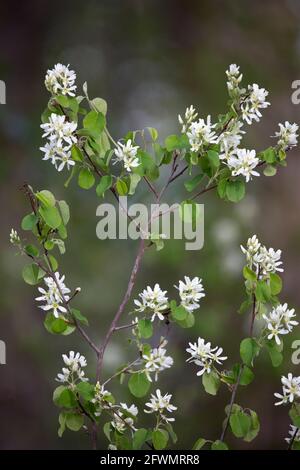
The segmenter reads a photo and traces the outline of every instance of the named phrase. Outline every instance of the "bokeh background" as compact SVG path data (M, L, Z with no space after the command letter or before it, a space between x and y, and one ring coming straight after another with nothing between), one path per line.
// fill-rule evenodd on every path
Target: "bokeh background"
M42 162L39 148L41 144L40 115L48 98L43 82L46 69L58 62L69 63L78 75L78 85L88 81L90 95L104 97L109 103L108 121L112 134L118 138L129 130L152 126L158 127L162 139L178 129L177 114L193 103L205 117L209 112L214 118L225 109L227 100L225 70L230 63L239 63L247 83L256 82L270 91L271 107L266 110L262 121L251 126L245 144L259 150L268 146L279 121L299 121L299 107L291 103L291 82L300 78L300 2L296 0L250 1L172 1L166 0L48 1L30 0L26 2L1 2L0 42L1 46L0 77L7 85L7 104L0 106L1 157L0 166L2 215L0 236L1 254L0 338L7 344L7 365L0 365L0 449L90 448L88 439L80 433L67 432L62 439L57 437L57 410L52 403L55 376L61 367L61 353L72 348L86 354L93 375L95 358L75 333L69 337L50 336L43 327L43 317L34 300L36 289L23 284L21 272L25 259L15 255L8 242L10 227L17 228L28 207L19 188L26 180L37 189L49 189L69 202L72 213L66 254L60 259L60 271L66 274L67 284L73 288L80 285L83 289L75 304L90 318L90 335L99 342L127 286L127 276L135 255L136 243L123 241L100 242L95 235L97 199L93 191L85 192L72 183L67 190L63 185L67 175L58 174L48 162ZM199 252L185 252L182 243L167 243L163 252L148 252L136 286L135 295L147 284L158 282L173 295L173 286L184 274L202 276L207 296L203 302L193 330L170 329L168 349L177 366L161 375L160 388L173 394L173 402L179 405L175 427L180 437L177 448L190 448L198 437L218 439L229 394L223 387L217 397L206 396L194 367L185 365L187 342L201 336L223 346L229 357L228 365L238 360L240 339L247 334L249 318L236 314L243 295L241 243L255 232L267 246L282 249L285 268L283 298L299 311L300 220L299 151L295 150L288 155L288 166L272 178L260 177L247 186L248 194L242 203L234 205L217 200L214 194L205 194L205 247ZM269 449L283 448L289 424L287 410L274 407L273 393L280 388L280 375L289 371L299 374L299 367L291 363L291 341L300 337L299 327L294 335L287 338L284 363L274 371L266 354L258 359L255 382L238 392L238 403L256 410L261 418L261 433L255 441L246 445L228 434L227 442L234 448ZM105 358L105 373L108 377L125 359L134 357L135 353L126 340L127 334L120 331L114 338ZM112 388L120 401L133 402L124 386L122 392L116 383ZM169 202L185 196L180 182L169 193ZM102 436L101 447L105 449L106 441ZM148 197L146 187L140 197Z

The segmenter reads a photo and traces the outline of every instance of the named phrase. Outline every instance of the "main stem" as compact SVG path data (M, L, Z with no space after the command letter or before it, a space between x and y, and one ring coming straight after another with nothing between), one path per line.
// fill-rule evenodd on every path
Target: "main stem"
M135 284L136 279L145 250L145 240L141 238L138 250L132 270L125 294L121 303L114 317L107 333L101 346L99 350L99 354L97 364L97 368L96 377L99 381L101 375L105 351L110 340L110 339L114 332L120 318L131 296L132 291Z

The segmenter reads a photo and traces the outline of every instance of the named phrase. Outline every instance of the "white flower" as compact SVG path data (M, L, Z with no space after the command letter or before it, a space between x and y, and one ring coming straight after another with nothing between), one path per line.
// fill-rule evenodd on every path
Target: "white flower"
M277 141L278 146L284 150L286 150L291 147L297 146L298 142L298 136L297 132L299 128L299 126L295 123L291 124L287 121L286 120L284 124L279 123L279 131L275 133L275 138L278 138L278 143Z
M259 173L253 170L258 166L259 160L256 156L255 150L240 149L236 149L236 155L232 155L228 158L227 163L228 166L231 171L232 176L240 176L238 175L244 176L247 183L254 176L259 176Z
M143 358L145 361L145 372L149 380L149 381L153 382L152 381L150 373L155 373L155 381L159 380L158 379L158 374L164 370L171 367L173 365L173 361L172 357L166 355L166 351L163 347L159 347L151 350L150 354L143 354Z
M77 123L66 121L66 116L52 113L48 122L41 125L41 127L44 131L43 137L48 137L48 142L42 147L39 148L44 154L43 160L50 160L58 171L62 171L66 164L68 171L71 166L75 165L75 161L71 157L70 149L72 145L77 143L77 138L75 134L77 127Z
M118 432L123 433L126 429L127 426L133 430L135 430L134 423L134 419L137 415L138 414L138 410L136 406L134 404L129 407L124 403L120 403L120 408L116 411L114 415L114 419L111 423L112 425Z
M12 228L10 234L10 243L19 245L21 241L19 236L17 232L17 231Z
M191 123L197 118L198 114L192 104L190 107L187 107L185 113L184 118L181 117L181 115L178 115L178 120L181 125L182 125L182 129L181 131L182 133L186 133L189 128Z
M133 147L132 142L129 138L125 144L118 142L115 151L116 158L114 163L121 161L124 165L124 168L129 172L131 172L133 168L138 167L140 163L139 164L139 160L137 156L137 152L139 148L138 146L134 146Z
M55 279L49 277L45 277L44 281L48 290L46 290L42 287L38 287L38 290L42 295L34 299L41 302L46 302L46 305L39 306L42 310L46 311L53 310L54 316L59 317L61 313L66 313L67 311L63 304L70 299L68 295L70 293L70 289L66 287L64 281L65 277L64 275L60 277L60 273L56 272L54 273Z
M221 160L226 160L235 153L238 146L239 146L242 139L242 134L245 134L245 131L242 131L243 123L235 120L230 123L224 132L223 131L219 138L220 152L219 156Z
M247 247L240 246L243 253L246 254L246 258L248 262L252 262L253 257L258 251L261 245L256 235L254 235L250 238L248 238L247 243Z
M205 145L213 144L218 142L218 137L213 130L217 124L211 124L211 117L208 115L206 123L204 119L200 119L196 122L192 122L187 133L191 147L192 152L197 152L201 150Z
M67 66L57 63L53 69L48 69L45 79L45 85L48 91L54 94L60 94L64 95L75 96L76 85L74 84L76 79L76 74L73 70L69 70L69 65Z
M282 389L283 394L276 393L273 395L281 401L275 403L275 407L276 406L283 404L291 403L293 402L295 398L299 398L300 396L300 376L296 377L294 377L290 372L287 377L283 376L281 377Z
M248 85L248 95L245 101L241 104L242 118L250 125L254 119L257 123L262 115L259 109L263 109L268 107L271 104L265 100L268 95L268 91L263 88L259 88L257 84Z
M275 273L276 271L283 272L283 268L279 266L282 266L281 255L282 253L280 249L276 251L272 248L267 249L265 246L262 246L257 254L254 255L253 260L256 265L260 268L262 275L266 275L270 273Z
M197 372L198 377L199 376L203 375L205 372L209 374L211 371L215 363L220 364L228 358L222 355L224 349L217 347L212 348L210 342L206 343L204 339L199 337L196 343L189 343L189 347L185 350L192 356L187 359L187 362L193 362L202 368Z
M179 295L181 300L181 304L187 311L191 312L199 307L199 300L205 296L202 280L197 277L191 279L187 276L185 276L183 281L180 280L178 286L173 286L179 291Z
M86 378L83 370L81 369L87 366L87 363L85 357L79 353L75 353L74 351L70 351L68 357L65 353L62 356L64 363L67 367L62 369L62 373L58 373L56 380L62 383L66 383L70 385L75 385L77 381L82 381L84 382L89 380Z
M274 338L277 344L280 346L281 342L279 335L285 335L292 331L293 327L298 325L299 323L292 319L296 317L295 313L295 309L288 309L287 303L281 304L273 308L273 309L268 315L264 314L263 317L266 322L266 325L268 330L268 334L267 338L270 340Z
M71 152L69 151L65 153L62 153L59 157L58 155L56 160L60 162L57 168L58 172L62 171L65 165L66 165L68 170L70 170L70 166L71 167L75 165L75 161L71 158Z
M149 285L142 293L138 294L142 301L134 300L135 305L139 308L134 309L137 312L143 312L148 309L153 312L151 320L153 322L156 316L161 320L164 320L164 316L162 312L167 309L168 305L168 298L166 295L166 291L162 291L159 284L155 284L153 290Z
M288 443L290 443L293 438L293 442L300 442L300 428L298 428L295 426L291 424L290 423L289 437L285 438L285 441Z
M111 393L106 390L105 390L104 386L99 383L99 381L98 381L95 386L94 391L95 389L95 394L93 399L90 401L93 403L97 406L98 411L94 412L95 416L100 416L101 412L101 409L109 409L112 407L109 403L111 397L112 397Z
M254 267L256 271L257 276L260 278L268 277L270 273L275 273L276 271L283 272L281 257L281 250L276 250L276 251L272 248L268 249L259 242L256 235L253 235L251 239L250 237L247 242L247 246L245 249L241 244L241 249L246 256L247 263L251 269Z
M172 396L171 394L166 394L162 396L161 392L158 388L155 393L157 394L151 394L150 401L144 405L149 408L149 410L145 409L144 412L147 413L158 413L161 419L166 422L172 422L176 420L173 418L169 418L165 416L165 412L170 412L170 413L178 409L170 403Z
M241 81L243 76L239 71L240 67L235 64L231 64L228 70L226 70L226 74L228 79L227 83L228 89L230 91L236 88L238 88L239 84Z

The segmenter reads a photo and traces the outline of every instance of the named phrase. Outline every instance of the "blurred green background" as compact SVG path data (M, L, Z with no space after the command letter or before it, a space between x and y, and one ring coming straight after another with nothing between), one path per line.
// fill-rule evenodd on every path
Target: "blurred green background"
M210 112L214 118L225 109L227 99L225 71L231 62L240 64L246 83L256 82L270 91L271 106L264 113L261 123L250 126L245 143L249 148L263 149L268 146L279 121L299 122L299 107L291 103L291 82L300 78L300 1L221 1L117 0L76 2L31 0L26 2L1 2L0 53L0 77L7 86L7 104L0 106L1 157L0 164L2 216L0 239L1 255L0 338L7 344L7 365L0 365L0 449L89 448L88 438L82 434L67 432L62 439L57 437L57 410L52 403L55 376L61 367L61 354L72 348L86 354L92 375L95 368L94 357L75 333L69 337L50 336L43 327L43 315L34 301L36 289L23 284L20 271L26 260L15 255L8 242L11 227L19 228L20 219L29 209L19 188L26 180L36 189L49 189L69 202L72 214L66 253L60 260L60 271L66 274L67 285L74 288L80 284L82 291L75 303L90 320L90 334L97 342L101 339L123 295L137 246L135 242L117 241L100 242L96 237L96 208L99 202L93 191L85 192L72 183L67 190L63 185L67 174L58 174L50 163L41 161L40 115L48 98L43 82L46 69L58 62L69 64L78 74L77 85L88 82L91 96L101 96L109 102L108 122L112 133L117 139L129 130L152 126L159 128L161 140L178 129L177 114L182 113L187 105L194 104L203 118ZM224 387L216 398L206 395L194 367L185 363L187 342L201 336L223 347L229 357L228 366L238 360L240 339L247 334L249 318L236 314L243 295L241 243L255 232L267 246L282 249L285 269L282 299L299 309L300 220L299 157L297 149L288 155L288 166L271 179L262 176L249 184L247 198L237 206L223 202L210 193L203 198L205 205L205 247L199 252L184 251L183 243L167 243L164 251L147 253L134 293L157 282L173 296L175 292L173 285L186 274L202 276L207 295L198 313L195 327L191 330L170 329L168 351L175 361L175 367L161 374L159 385L162 391L173 393L173 403L179 406L175 426L180 437L177 448L188 449L200 435L213 440L219 437L229 393ZM274 371L266 354L257 361L256 380L246 389L239 389L237 400L241 405L255 409L261 418L261 432L258 438L248 445L228 435L229 447L259 449L284 448L289 422L286 409L274 407L273 393L280 390L280 375L289 371L299 374L299 367L291 363L291 341L300 337L299 328L286 339L285 362ZM114 336L105 358L105 375L109 376L121 363L137 354L126 340L126 332ZM116 382L112 388L118 400L140 404L140 423L150 418L143 416L143 400L132 400L124 386L122 392ZM186 197L181 181L168 193L170 202ZM107 441L101 436L101 447L106 448Z

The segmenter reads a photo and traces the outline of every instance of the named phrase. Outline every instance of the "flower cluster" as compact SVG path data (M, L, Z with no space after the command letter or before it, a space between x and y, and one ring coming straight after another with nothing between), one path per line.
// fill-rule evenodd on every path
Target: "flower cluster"
M41 125L41 127L44 131L43 137L47 137L48 141L44 147L40 147L40 149L44 154L43 160L50 160L51 162L59 172L63 170L66 164L68 171L71 166L75 165L75 161L71 157L71 148L73 144L77 143L77 138L75 134L77 127L77 123L67 121L66 116L53 113L49 116L49 121Z
M166 343L165 341L162 345L157 348L153 348L148 354L143 354L143 358L145 362L145 372L149 381L152 382L151 373L154 373L154 378L156 382L158 379L158 374L164 370L169 368L173 365L173 361L172 357L166 355L167 350L163 347Z
M279 148L285 151L286 150L297 145L298 143L298 136L297 132L299 128L299 126L295 123L291 124L287 121L286 120L284 124L279 123L279 131L275 132L275 136L273 137L278 138L277 146L278 144Z
M235 154L238 147L242 139L242 134L245 134L245 131L242 130L243 124L242 122L234 120L229 122L229 123L226 129L222 133L219 138L220 152L219 158L222 160L228 161L229 157Z
M143 312L149 309L153 313L152 316L151 321L154 321L156 315L160 320L164 320L164 316L162 312L164 312L168 307L168 298L166 295L166 291L162 291L159 284L155 284L153 290L149 285L142 293L138 294L142 301L134 300L135 305L139 308L134 309L138 312Z
M293 403L295 399L300 398L300 376L296 377L294 377L290 372L287 377L283 376L281 377L282 389L282 394L276 393L273 395L280 401L275 403L275 407L276 406L289 403Z
M279 272L283 272L281 257L281 250L276 251L272 248L268 249L259 242L256 235L254 235L247 240L247 246L245 247L241 246L241 250L246 256L247 263L250 268L255 270L258 277L263 278L267 277L271 273Z
M201 369L197 373L198 377L205 373L209 374L215 366L213 364L222 364L222 361L224 361L228 358L226 356L222 356L223 349L217 346L212 348L210 342L205 343L205 340L199 337L197 343L189 343L189 348L185 349L191 356L187 360L187 362L192 362L201 367Z
M239 72L240 67L235 64L231 64L228 70L226 70L227 80L228 78L227 85L228 89L230 92L234 90L239 88L239 85L242 80L243 75Z
M11 243L15 245L19 245L21 242L20 238L17 232L17 231L12 228L10 234L10 243Z
M105 390L104 386L99 383L99 381L98 381L95 386L94 391L95 392L94 397L91 401L96 406L97 410L94 414L96 415L94 416L100 416L102 408L103 409L108 409L110 408L110 404L112 397L111 393Z
M121 162L123 163L125 169L130 173L132 169L138 167L140 163L139 164L139 159L137 156L137 152L139 148L138 146L134 146L133 147L132 142L129 138L125 144L118 142L115 151L115 156L117 157L114 162L114 163Z
M38 290L42 295L34 299L41 302L46 302L45 305L41 305L39 306L42 310L47 311L53 310L54 316L58 318L61 314L66 313L67 311L63 304L69 300L70 289L66 287L64 281L65 277L64 275L60 277L60 273L56 272L54 274L54 278L50 277L45 277L44 281L48 290L46 290L42 287L38 287Z
M259 176L258 172L254 170L257 166L259 164L259 160L256 156L256 150L238 149L236 147L235 154L231 154L227 160L227 164L231 172L232 176L243 176L247 182L254 176Z
M170 413L177 410L177 407L176 407L170 403L172 396L171 394L162 395L160 390L158 388L155 393L156 394L151 394L150 401L144 405L149 408L144 410L145 413L157 413L160 420L167 423L175 421L175 418L170 418L166 416L166 412Z
M254 120L258 122L262 116L260 109L266 109L270 104L266 99L269 93L268 91L263 88L261 88L256 84L248 85L248 91L246 96L241 105L242 118L247 122L250 126Z
M280 345L281 341L278 335L285 335L291 332L293 328L299 324L297 321L293 320L295 316L295 309L288 309L287 303L274 307L272 311L268 315L264 314L263 317L266 322L266 326L268 331L268 336L266 337L270 340L274 338L277 344Z
M207 116L206 122L201 118L197 121L191 123L186 133L189 139L190 144L192 152L198 152L202 150L204 146L206 146L210 144L214 144L218 142L218 137L214 130L213 130L216 126L216 124L211 124L211 116Z
M120 407L114 412L114 418L111 424L119 433L123 433L126 429L128 427L133 430L137 430L134 426L134 421L138 413L138 409L134 404L129 407L124 403L120 403Z
M188 276L184 276L184 281L179 280L179 285L174 287L179 290L179 295L181 300L181 304L187 311L191 312L195 310L200 307L199 300L205 296L202 280L197 277L192 278L191 280Z
M181 125L182 125L182 129L181 131L182 133L186 133L188 130L192 122L197 118L198 114L192 104L190 107L187 107L185 113L184 118L181 117L181 115L178 115L178 120Z
M73 97L75 96L74 92L77 88L75 84L76 74L73 70L69 70L69 65L67 66L59 63L54 66L54 69L49 69L46 74L45 79L45 85L47 90L54 95L60 94L64 95L68 95Z
M68 356L65 354L61 355L66 366L62 368L62 373L58 373L56 381L67 384L73 386L79 381L84 382L88 381L82 368L86 367L87 363L85 357L78 352L70 351Z

